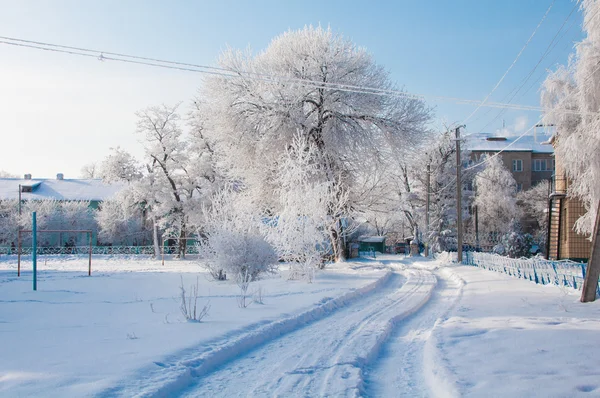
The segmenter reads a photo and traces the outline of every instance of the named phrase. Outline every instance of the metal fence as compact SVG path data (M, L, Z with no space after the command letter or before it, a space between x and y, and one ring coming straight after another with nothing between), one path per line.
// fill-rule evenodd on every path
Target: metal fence
M511 276L528 280L540 284L552 284L558 286L563 286L581 290L584 282L587 264L564 260L551 261L541 258L515 259L490 253L472 252L466 252L463 262L466 265L476 266L480 268L490 270L507 274ZM600 297L600 286L596 294Z
M154 255L154 246L92 246L92 255ZM89 246L75 246L71 247L37 247L37 254L42 255L64 255L85 254L89 254ZM0 255L17 255L19 250L15 247L0 247ZM186 254L199 254L196 245L190 245L186 247ZM177 251L177 246L164 246L165 254L175 254ZM32 255L32 247L21 247L21 255Z

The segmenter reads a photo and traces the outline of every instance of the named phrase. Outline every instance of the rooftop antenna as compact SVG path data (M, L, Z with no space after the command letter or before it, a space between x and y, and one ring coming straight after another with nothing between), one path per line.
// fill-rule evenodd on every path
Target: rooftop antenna
M502 119L502 129L505 129L505 121L506 120Z

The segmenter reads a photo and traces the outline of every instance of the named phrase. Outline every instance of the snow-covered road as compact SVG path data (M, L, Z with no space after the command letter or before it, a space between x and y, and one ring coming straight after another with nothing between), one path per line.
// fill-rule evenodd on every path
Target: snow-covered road
M365 396L382 397L395 397L400 396L413 397L446 396L450 397L459 395L452 381L448 380L446 366L438 353L435 334L433 333L448 316L449 312L456 304L461 296L464 282L451 273L448 269L443 269L435 273L437 280L436 288L433 292L429 301L415 314L403 320L397 327L383 346L377 361L367 369L365 376Z
M429 299L436 285L436 278L429 270L413 268L403 271L396 271L385 285L373 294L319 321L315 322L277 339L242 357L226 364L215 372L196 379L184 392L184 396L356 396L364 392L364 371L378 359L381 347L393 330L395 323L409 316L421 308Z

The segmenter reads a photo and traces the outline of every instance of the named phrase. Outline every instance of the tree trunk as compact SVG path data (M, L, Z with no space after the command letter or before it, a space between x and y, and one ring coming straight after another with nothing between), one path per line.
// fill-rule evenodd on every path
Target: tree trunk
M413 228L413 238L410 244L410 256L419 256L420 254L420 241L418 236L419 234L418 225L414 223Z
M158 226L155 218L152 219L153 225L153 238L154 254L154 258L155 258L161 255L161 250L159 241L158 230Z
M333 250L333 254L336 262L341 262L346 261L346 251L344 245L344 239L342 227L341 228L342 222L339 218L335 223L335 227L331 228L329 232L329 236L331 237L331 246Z
M178 254L178 258L185 258L187 243L185 227L185 223L182 223L181 229L179 237Z

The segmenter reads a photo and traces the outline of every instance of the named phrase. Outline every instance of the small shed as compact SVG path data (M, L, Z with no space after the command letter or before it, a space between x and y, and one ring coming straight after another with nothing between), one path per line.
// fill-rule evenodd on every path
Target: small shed
M385 253L385 242L386 236L364 236L358 239L360 247L358 251L365 252L372 251L376 252Z

